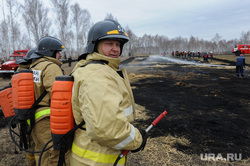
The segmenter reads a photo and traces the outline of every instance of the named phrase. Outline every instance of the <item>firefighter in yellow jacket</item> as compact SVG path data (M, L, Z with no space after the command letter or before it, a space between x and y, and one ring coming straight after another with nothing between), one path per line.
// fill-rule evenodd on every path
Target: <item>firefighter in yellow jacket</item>
M93 25L89 32L86 53L79 57L79 61L73 70L72 75L74 78L74 84L72 96L72 103L73 113L76 124L80 123L84 120L86 124L80 129L76 130L71 150L70 159L70 165L78 166L79 165L96 165L101 166L114 164L119 154L124 150L131 150L135 152L143 149L146 143L147 135L144 130L139 130L131 124L135 117L135 110L134 99L126 71L123 69L118 69L120 62L119 56L121 55L123 46L129 39L126 33L119 23L113 20L104 20ZM119 161L118 165L125 165L127 159L123 158Z
M30 68L33 72L34 88L36 101L44 91L48 91L46 95L41 101L38 106L38 107L35 111L35 124L32 130L31 135L33 140L35 144L35 151L41 151L44 145L52 138L50 128L50 105L52 85L55 80L55 76L63 75L62 71L60 67L60 63L58 59L61 57L60 51L64 49L62 42L58 39L50 36L47 36L40 39L37 45L37 50L32 54L30 58L32 61ZM59 151L51 149L44 152L42 156L41 163L42 166L51 166L57 165L59 157ZM35 156L36 164L38 164L40 154L36 152ZM47 146L48 148L52 143Z

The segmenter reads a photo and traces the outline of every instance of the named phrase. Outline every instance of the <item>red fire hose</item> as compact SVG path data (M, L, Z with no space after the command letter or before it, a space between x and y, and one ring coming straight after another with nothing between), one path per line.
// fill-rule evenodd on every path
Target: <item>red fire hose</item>
M155 126L159 123L160 120L164 118L167 113L167 111L165 111L159 115L151 124L145 131L148 132ZM124 150L118 157L116 160L116 163L115 161L114 166L116 166L119 160L128 154L129 150Z

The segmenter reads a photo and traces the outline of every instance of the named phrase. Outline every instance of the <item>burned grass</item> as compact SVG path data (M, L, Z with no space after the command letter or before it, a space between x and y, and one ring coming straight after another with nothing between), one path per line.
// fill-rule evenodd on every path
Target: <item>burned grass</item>
M136 103L144 106L147 116L152 117L147 120L139 120L137 125L144 126L148 124L164 110L168 111L167 117L160 122L149 134L151 139L157 139L159 144L153 153L157 156L166 155L165 160L163 156L160 164L158 159L156 165L237 165L245 165L249 164L250 148L250 134L249 130L250 106L250 99L246 96L250 96L250 91L248 87L250 82L250 78L241 79L235 78L234 67L229 68L213 67L200 67L187 65L171 64L166 63L164 68L163 64L161 63L146 69L142 68L137 70L138 76L143 79L135 80L137 74L133 73L133 81L132 85ZM242 162L218 161L202 161L200 154L209 154L220 155L225 157L230 153L242 155ZM155 77L142 77L142 72L146 75L155 75ZM153 146L149 144L148 148ZM155 160L150 162L154 164ZM145 164L150 163L148 160ZM142 156L141 160L145 159ZM161 146L165 147L163 150Z

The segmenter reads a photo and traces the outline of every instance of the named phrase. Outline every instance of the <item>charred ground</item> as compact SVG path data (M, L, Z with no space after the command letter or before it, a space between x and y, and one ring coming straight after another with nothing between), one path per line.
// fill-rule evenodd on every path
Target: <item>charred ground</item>
M144 124L148 124L164 110L168 110L167 118L160 123L150 134L151 137L167 136L169 133L176 137L184 137L190 140L191 144L187 146L175 144L176 148L181 151L188 154L214 153L216 154L221 153L225 155L227 153L242 153L243 158L248 158L250 155L250 135L249 130L250 106L250 93L249 89L250 79L246 78L242 79L235 78L233 69L204 68L174 64L163 67L166 63L163 64L159 63L156 65L162 65L161 68L152 66L138 71L144 73L157 75L159 77L142 79L131 84L136 87L133 91L135 96L135 101L140 105L144 105L148 111L147 113L151 118L147 121L139 121Z

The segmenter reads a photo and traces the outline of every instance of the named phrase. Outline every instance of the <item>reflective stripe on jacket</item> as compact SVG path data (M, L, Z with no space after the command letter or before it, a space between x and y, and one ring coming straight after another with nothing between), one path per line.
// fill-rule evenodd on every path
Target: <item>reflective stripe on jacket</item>
M93 53L88 55L86 60L79 61L74 70L72 75L74 78L74 85L72 97L72 105L75 122L78 124L84 120L87 124L83 126L86 130L78 129L75 133L72 149L71 160L77 160L83 164L98 165L113 165L116 159L122 150L134 150L140 147L142 140L141 134L138 129L134 127L131 123L134 119L135 115L134 99L126 71L123 69L118 71L117 69L120 63L119 58L111 58L97 53ZM84 67L79 67L93 60L104 60L108 62L108 64L89 64ZM126 159L122 159L120 163L124 165Z
M43 98L39 104L39 105L43 107L36 109L35 113L36 119L35 117L36 122L45 117L51 116L50 115L50 107L50 103L52 86L56 76L63 75L62 71L60 67L59 68L60 64L58 60L54 58L44 56L44 57L38 59L33 62L30 66L30 68L33 72L34 87L35 95L35 97L36 101L45 90L49 93Z
M72 152L79 156L87 158L98 163L102 163L106 164L110 163L114 163L114 162L117 158L120 155L114 155L99 153L85 149L83 149L79 147L73 143L72 146ZM125 164L125 157L121 159L118 163L119 164Z
M36 113L35 114L35 121L40 118L40 117L45 116L49 114L50 114L50 109L44 109L46 110L42 110ZM30 119L27 120L28 125L30 125Z

